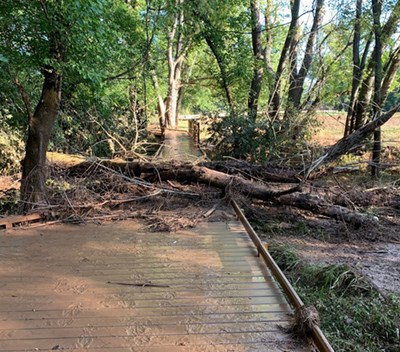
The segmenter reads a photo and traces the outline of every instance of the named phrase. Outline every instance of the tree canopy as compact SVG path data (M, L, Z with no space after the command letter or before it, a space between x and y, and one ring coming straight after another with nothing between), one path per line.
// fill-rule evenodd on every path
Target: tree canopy
M30 137L44 121L40 110L48 88L60 97L53 104L54 114L39 134L49 135L44 139L38 139L46 151L48 142L52 149L103 156L135 151L149 121L159 121L162 127L177 127L180 112L227 115L227 119L215 118L213 137L221 143L221 151L240 157L264 160L279 153L289 143L302 140L308 133L310 115L317 109L339 109L347 112L347 121L343 133L346 137L396 105L400 99L398 90L400 57L399 35L400 1L381 2L361 0L350 1L316 0L312 2L267 0L231 1L221 0L93 0L89 1L77 0L3 0L0 5L0 68L3 73L0 78L1 133L11 136L0 140L3 145L17 149L28 125ZM2 167L12 168L14 156L2 150Z

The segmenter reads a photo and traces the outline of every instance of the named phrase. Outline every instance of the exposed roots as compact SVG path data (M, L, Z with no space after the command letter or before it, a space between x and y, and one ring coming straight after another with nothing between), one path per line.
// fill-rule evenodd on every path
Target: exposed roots
M294 320L292 325L288 331L292 333L296 336L303 338L311 337L312 332L315 326L320 326L320 319L319 314L316 308L311 305L307 306L303 306L297 310L294 316Z

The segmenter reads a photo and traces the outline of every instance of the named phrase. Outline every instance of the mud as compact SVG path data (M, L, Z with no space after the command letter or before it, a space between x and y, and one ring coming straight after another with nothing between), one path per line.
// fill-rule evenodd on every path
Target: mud
M288 327L291 310L240 224L235 221L200 223L195 230L186 230L173 233L148 233L148 225L132 220L102 224L58 225L1 232L0 240L0 348L2 352L65 350L78 351L192 351L302 351L310 351L308 347L283 332L282 327Z

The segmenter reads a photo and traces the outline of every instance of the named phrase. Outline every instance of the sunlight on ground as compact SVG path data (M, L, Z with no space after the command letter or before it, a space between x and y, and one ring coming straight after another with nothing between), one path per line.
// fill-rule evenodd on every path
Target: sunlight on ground
M317 142L325 146L331 145L335 143L343 137L346 115L344 112L331 111L333 112L320 112L318 115L318 120L322 125L320 130L318 131L313 139L313 142ZM390 145L398 145L400 141L400 113L398 113L382 127L382 139L385 146Z

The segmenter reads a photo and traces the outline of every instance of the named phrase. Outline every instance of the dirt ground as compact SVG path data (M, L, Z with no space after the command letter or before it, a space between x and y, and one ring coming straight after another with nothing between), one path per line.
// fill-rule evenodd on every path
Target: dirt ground
M349 224L315 215L309 212L288 207L276 206L272 204L267 205L258 203L254 204L253 212L249 211L249 215L256 223L256 227L262 238L272 246L277 245L286 245L296 248L301 257L308 262L331 264L347 264L355 271L365 275L380 292L385 295L392 293L400 295L400 199L400 190L396 187L378 187L368 188L364 186L353 186L348 191L344 191L342 186L324 188L325 197L337 204L351 203L357 211L373 214L379 222L373 224L366 224L358 228L354 228Z

